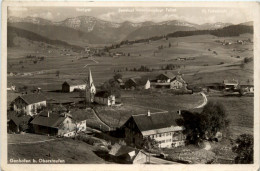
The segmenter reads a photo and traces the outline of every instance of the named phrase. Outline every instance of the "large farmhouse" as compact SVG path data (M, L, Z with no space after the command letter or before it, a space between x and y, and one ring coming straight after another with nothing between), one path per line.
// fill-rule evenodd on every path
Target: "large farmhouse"
M151 86L157 88L163 88L161 87L172 89L186 89L187 85L187 84L183 78L179 75L176 76L171 73L165 73L158 75L155 80L151 80Z
M62 91L65 92L72 92L76 90L85 90L86 86L86 83L82 80L71 80L69 81L65 81L62 85Z
M148 114L134 115L131 116L121 128L125 131L125 135L126 143L132 146L141 147L143 143L143 139L149 137L155 140L159 143L159 147L161 148L168 147L175 147L184 145L184 144L186 137L183 133L184 127L182 126L177 125L176 120L180 117L178 114L168 113L159 113L151 114L148 110Z
M27 114L28 115L33 115L37 114L38 111L42 108L46 106L46 99L42 94L38 93L33 93L35 94L28 94L20 96L17 97L13 102L13 109L18 113L22 113L22 112Z
M38 134L53 135L63 136L65 134L76 130L76 125L73 121L70 115L66 113L62 114L53 113L48 111L43 111L32 120L31 123L33 127L34 132Z

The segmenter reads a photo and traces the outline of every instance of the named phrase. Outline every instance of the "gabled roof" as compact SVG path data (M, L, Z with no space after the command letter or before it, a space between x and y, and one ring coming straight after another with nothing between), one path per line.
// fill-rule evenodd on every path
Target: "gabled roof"
M160 113L150 114L150 116L149 116L146 114L136 115L132 115L132 117L138 128L141 132L151 130L160 129L175 126L180 126L178 125L177 125L176 120L181 118L177 113Z
M46 101L46 97L40 93L31 93L33 94L28 94L20 96L17 97L20 98L24 100L27 104L32 104L44 101Z
M110 96L109 93L110 92L104 91L99 91L94 95L97 97L101 97L106 98Z
M178 81L182 83L186 83L184 79L179 75L178 75L174 77L171 81L177 80Z
M44 126L54 128L58 128L62 122L67 118L65 117L55 113L49 113L49 118L48 115L48 111L44 111L42 112L34 118L31 122L31 124L36 125Z
M157 78L162 75L168 78L168 79L172 79L176 76L175 75L169 72L165 73L163 73L157 76Z
M131 81L132 82L136 84L137 84L134 78L131 78L127 80L127 82Z
M29 115L25 115L25 116L16 117L18 116L13 116L10 118L10 122L12 120L18 127L22 122L29 123L29 121L33 118Z
M119 78L120 79L115 80L119 83L123 83L123 80Z
M87 83L82 80L68 80L63 83L64 84L66 83L71 86L82 85L86 84Z

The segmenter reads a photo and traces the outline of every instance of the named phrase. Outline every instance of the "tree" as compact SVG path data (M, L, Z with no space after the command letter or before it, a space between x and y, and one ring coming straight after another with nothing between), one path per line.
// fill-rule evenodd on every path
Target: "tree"
M158 148L158 143L155 139L151 138L148 136L149 137L144 137L143 140L142 148L146 149L149 153L149 163L150 161L150 155L151 149L155 149Z
M235 142L236 142L236 147L235 145L232 149L233 152L237 153L237 156L235 158L235 163L246 164L252 164L253 162L253 154L254 152L253 147L254 143L253 140L253 136L249 134L242 134L237 138Z
M119 98L121 95L120 89L120 85L113 79L109 79L111 80L105 82L101 87L102 90L108 92L108 95L115 95L116 98Z
M121 79L122 79L122 75L123 74L117 73L113 76L114 80Z
M204 138L209 139L213 139L218 131L224 130L227 129L230 121L227 119L227 115L224 106L221 104L222 103L209 101L205 106L203 109L203 110L200 115L200 128L203 134Z

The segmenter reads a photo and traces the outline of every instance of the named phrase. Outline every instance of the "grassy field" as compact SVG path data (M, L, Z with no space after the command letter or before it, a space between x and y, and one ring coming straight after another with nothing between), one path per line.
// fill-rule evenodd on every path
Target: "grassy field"
M231 133L235 136L245 133L253 134L254 120L254 98L252 97L229 97L209 96L208 99L210 100L217 101L221 102L224 106L231 122L230 125L230 129Z
M209 35L184 37L178 38L172 38L168 40L161 40L149 43L142 43L131 45L125 45L117 49L114 49L110 52L117 52L130 53L130 56L121 56L117 58L107 57L109 56L95 57L95 59L98 63L95 62L90 59L78 59L78 55L74 54L73 56L63 56L56 54L40 54L39 56L45 56L45 60L34 64L32 61L25 58L30 52L8 49L8 72L27 73L32 73L32 76L18 76L8 77L8 82L15 84L21 84L31 86L38 86L46 90L55 90L60 89L63 82L68 79L83 79L87 77L88 72L88 68L84 68L85 64L90 64L95 84L98 85L114 75L114 71L121 70L123 77L127 78L132 77L139 77L148 73L143 72L135 72L125 71L126 68L131 69L140 67L141 65L145 65L150 68L157 69L168 64L180 65L182 67L173 71L175 73L180 71L186 75L189 82L194 83L207 82L210 77L210 82L217 82L226 78L238 77L246 79L253 79L253 70L251 66L246 69L242 69L238 66L234 66L234 64L239 64L246 57L253 57L252 44L247 44L243 45L235 44L224 46L214 41L219 40L223 40L235 42L237 40L252 38L251 34L245 34L238 37L227 38L229 37L219 38ZM174 59L180 57L194 57L196 60L179 61ZM160 51L156 48L160 45L166 46ZM160 71L155 71L150 74L152 75L157 75ZM59 77L55 75L57 70L60 72ZM217 55L213 54L213 51L217 51ZM171 42L172 46L168 47L169 42ZM154 56L154 51L159 51L158 52ZM225 64L219 65L222 61ZM212 77L213 72L216 76ZM237 50L245 49L242 51L237 51ZM236 56L240 56L240 58L236 58Z
M71 164L75 163L80 164L96 164L100 163L105 164L110 163L97 156L94 152L97 148L86 143L78 140L68 139L58 139L56 140L42 143L32 144L13 144L8 145L8 159L25 159L30 160L34 159L37 161L40 159L48 160L52 159L57 160L57 159L64 160L66 164ZM41 140L46 138L46 136L34 135L27 136L23 135L8 135L8 142L32 141ZM21 136L18 139L17 136Z

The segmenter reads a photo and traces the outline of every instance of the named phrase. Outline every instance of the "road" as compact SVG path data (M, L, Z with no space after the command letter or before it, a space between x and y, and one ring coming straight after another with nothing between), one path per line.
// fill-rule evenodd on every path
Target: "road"
M200 108L204 107L207 103L208 101L206 96L203 92L199 93L203 96L204 100L202 104L194 108Z

